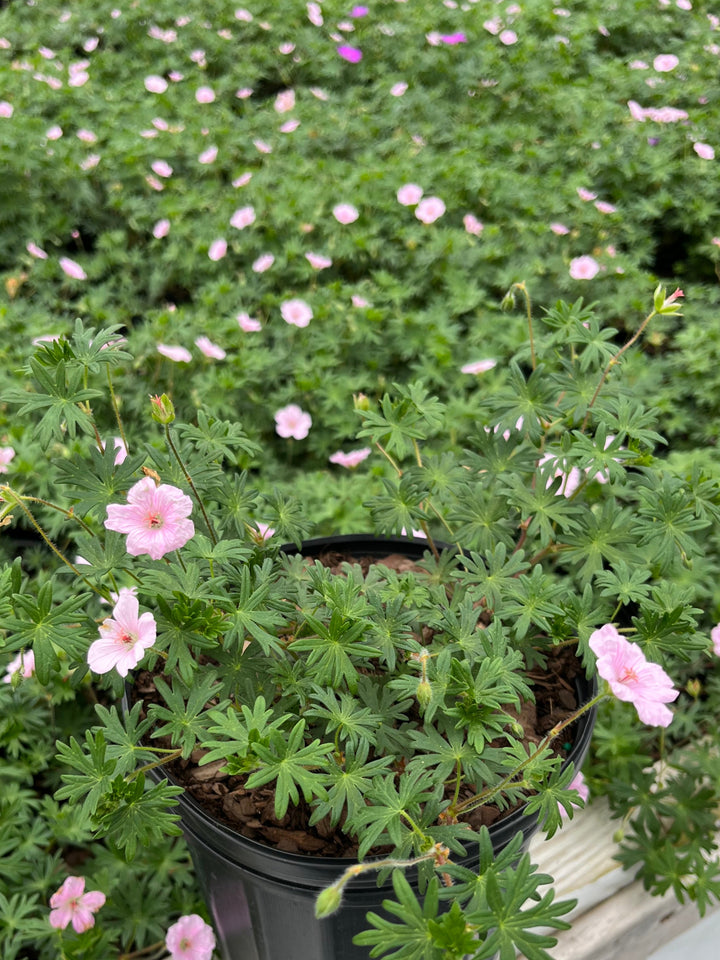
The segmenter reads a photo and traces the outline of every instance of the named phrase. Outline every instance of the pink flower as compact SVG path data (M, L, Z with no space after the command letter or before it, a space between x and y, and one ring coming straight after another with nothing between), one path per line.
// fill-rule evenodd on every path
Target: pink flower
M77 280L83 280L87 279L87 275L81 266L75 261L66 257L61 257L59 260L60 267L67 276Z
M354 18L360 18L366 16L369 12L369 8L363 5L359 5L352 8L350 12L350 16Z
M655 57L653 64L654 69L658 72L669 72L675 69L679 65L679 61L678 57L672 54L662 54Z
M218 261L225 257L227 250L227 241L223 238L216 238L211 244L208 250L208 257L213 261Z
M98 674L105 674L116 668L120 677L125 677L131 669L135 668L142 659L146 650L152 646L156 637L156 623L152 613L148 612L139 615L139 603L137 598L128 591L122 591L112 611L112 617L106 618L99 627L100 637L90 645L87 655L88 664L91 670ZM144 478L150 481L154 485L152 478Z
M312 420L310 415L302 410L297 404L290 404L285 407L280 409L275 413L274 418L276 425L276 431L279 436L286 438L293 438L299 440L303 439L307 436L312 425Z
M128 451L124 441L123 441L122 437L117 436L113 438L113 442L116 453L114 460L114 465L119 465L124 462L128 455Z
M342 58L351 63L357 63L361 60L363 55L361 49L347 45L341 45L337 47L337 52Z
M551 486L555 478L560 477L562 481L559 488L556 490L555 495L563 495L567 498L571 497L582 481L582 475L580 471L577 467L572 467L569 471L565 471L556 457L547 452L538 462L538 468L548 463L555 467L553 475L549 477L545 487L548 488Z
M711 630L711 637L713 644L713 648L715 655L720 656L720 623Z
M580 770L574 777L568 786L568 789L572 789L577 791L583 801L587 802L589 795L589 789L585 781L583 773ZM558 803L558 809L560 814L563 819L567 819L569 816L565 808L562 804ZM579 805L572 803L573 808L580 809Z
M250 317L247 313L241 312L236 317L239 327L245 332L259 332L262 328L259 321Z
M455 32L457 33L440 35L441 42L448 45L454 45L467 42L467 39L465 34L461 32Z
M201 919L200 915L193 914L183 916L168 929L165 943L170 954L171 960L211 960L216 941L212 928Z
M241 88L237 90L235 96L239 99L246 99L252 96L253 90L252 88L246 88Z
M329 457L329 462L335 464L342 466L348 469L352 469L356 467L370 455L372 451L370 447L367 447L346 453L342 451L338 451Z
M253 144L259 152L264 154L268 154L272 153L272 146L264 140L258 139L254 139Z
M195 97L196 101L201 104L207 104L212 103L215 99L215 94L212 88L208 86L201 86L196 90Z
M316 2L308 2L306 6L308 18L313 25L318 26L322 26L324 22L321 7Z
M35 659L33 650L22 651L7 664L6 671L2 681L8 684L12 683L13 676L19 672L23 679L28 679L33 675L35 668Z
M272 254L266 253L257 258L253 263L251 269L257 273L263 273L272 267L275 259Z
M356 308L366 308L370 306L369 302L364 298L358 295L352 295L351 300L352 306Z
M216 160L218 153L218 146L211 146L201 153L198 157L198 163L205 165L212 164Z
M275 529L260 521L256 522L258 537L251 533L256 542L263 542L271 538L276 533Z
M465 374L478 374L486 372L490 370L496 366L497 361L493 359L484 359L461 366L461 372Z
M407 183L400 187L397 192L396 196L399 203L405 206L413 206L418 204L423 195L423 188L416 184L412 183Z
M252 14L248 10L244 9L239 9L235 11L235 18L243 22L252 22L253 18Z
M431 224L444 214L446 208L444 202L438 197L431 196L421 200L415 210L415 215L417 219L426 224Z
M178 488L167 484L156 485L152 477L145 477L128 490L126 505L110 504L107 509L107 518L104 522L105 528L127 535L126 550L132 557L147 553L153 559L159 559L169 552L180 549L194 536L194 524L189 518L192 511L192 500Z
M10 446L6 447L0 447L0 473L8 473L8 465L15 455L15 450Z
M153 161L151 165L152 170L156 175L164 178L168 178L172 176L173 170L169 163L163 160Z
M237 189L249 183L252 178L252 173L248 171L242 174L237 178L232 181L232 186Z
M496 35L501 31L502 23L499 17L494 17L494 18L487 20L483 23L483 27L489 32L494 35Z
M156 75L150 75L144 78L144 85L147 91L158 94L164 93L168 87L168 83L162 76Z
M395 97L399 97L404 95L408 88L408 84L402 81L393 85L390 89L390 94Z
M221 360L226 357L226 351L211 341L205 336L201 336L195 339L195 344L202 353L208 358Z
M281 303L281 314L286 323L302 328L307 327L313 316L312 308L304 301L300 299L292 299Z
M58 125L53 125L46 131L45 135L48 140L54 141L61 138L63 136L63 132L62 128Z
M81 933L93 927L95 922L93 914L103 906L106 900L106 895L99 891L91 891L84 894L85 882L85 877L68 876L62 885L51 897L49 902L51 909L49 920L51 926L57 929L64 929L71 923L76 933Z
M192 361L192 356L188 350L182 346L159 343L156 350L163 356L175 362L181 362L188 363Z
M596 260L590 256L584 255L571 260L569 270L570 275L573 279L580 280L588 280L594 278L599 271L600 267Z
M583 187L578 187L577 192L578 196L584 201L588 202L593 201L597 199L597 194Z
M505 45L513 45L517 42L518 38L516 33L509 29L507 29L500 32L498 39Z
M603 201L596 201L594 205L598 211L604 214L608 214L616 212L617 208L613 205L607 202Z
M699 157L706 160L712 160L715 156L715 152L712 146L701 142L696 142L693 146L694 150Z
M557 235L566 235L570 232L568 227L561 223L557 222L552 222L550 226L551 231Z
M293 132L300 126L301 122L299 119L294 118L288 120L279 127L280 132L285 134Z
M277 96L274 103L274 109L279 113L284 113L293 110L295 106L295 93L293 90L289 89L280 92Z
M235 211L230 220L230 224L237 229L241 230L255 222L256 216L253 206L245 206Z
M323 255L310 252L305 254L305 257L313 268L319 270L329 268L332 264L332 259Z
M171 224L169 219L161 219L154 224L153 231L153 236L157 239L165 238L169 232Z
M359 212L353 205L346 203L342 203L335 206L332 211L333 215L338 222L344 225L347 225L357 220L359 216Z
M481 235L484 229L483 223L477 219L474 215L469 213L463 217L463 224L466 232L472 235L479 236Z
M642 722L652 726L668 726L672 719L672 713L664 704L674 701L678 696L678 691L673 688L671 679L659 665L647 661L640 647L624 639L612 624L606 624L601 628L593 632L589 639L589 645L597 657L597 669L600 676L607 681L613 694L620 700L633 703Z

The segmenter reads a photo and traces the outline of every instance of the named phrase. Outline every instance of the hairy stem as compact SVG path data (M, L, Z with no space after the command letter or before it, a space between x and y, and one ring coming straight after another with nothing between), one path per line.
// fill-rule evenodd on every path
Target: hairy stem
M214 547L217 545L218 541L208 516L203 502L185 465L172 439L171 432L168 424L165 424L166 439L170 449L182 470L186 481L191 489L201 511L212 542Z

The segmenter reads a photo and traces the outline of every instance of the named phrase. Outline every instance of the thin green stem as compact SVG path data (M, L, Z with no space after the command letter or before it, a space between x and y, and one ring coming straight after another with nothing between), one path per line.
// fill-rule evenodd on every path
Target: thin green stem
M182 470L186 481L191 489L201 511L212 542L213 546L217 545L218 541L205 509L204 504L184 463L172 439L171 432L168 424L165 424L166 439L170 449Z
M534 337L532 315L532 307L530 295L524 282L513 284L514 289L519 290L523 295L525 300L528 325L531 356L531 361L532 369L536 370L536 359L534 343Z
M375 445L379 451L383 454L390 463L397 473L400 478L404 473L397 463L392 457L379 442L375 441Z
M72 508L68 509L41 498L26 495L22 495L22 499L31 502L38 503L61 513L69 519L74 520L80 524L87 533L94 537L97 536L92 529L79 517L75 514Z
M139 775L173 760L181 757L183 752L180 747L164 757L146 764L126 776L125 782L129 783Z

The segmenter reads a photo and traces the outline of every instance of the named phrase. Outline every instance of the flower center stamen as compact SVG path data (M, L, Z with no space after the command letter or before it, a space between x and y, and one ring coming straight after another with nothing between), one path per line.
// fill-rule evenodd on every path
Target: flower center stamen
M163 520L162 516L158 513L152 513L148 515L147 521L149 529L158 529L163 526Z
M627 667L623 672L619 678L619 682L623 683L627 683L638 682L638 677L633 668Z

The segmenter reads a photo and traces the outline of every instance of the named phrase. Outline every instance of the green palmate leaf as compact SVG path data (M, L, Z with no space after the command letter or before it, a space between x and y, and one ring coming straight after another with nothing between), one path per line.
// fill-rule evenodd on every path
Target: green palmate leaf
M58 483L70 489L75 511L79 515L93 514L98 520L104 520L107 515L107 505L111 503L125 502L127 491L137 480L137 471L146 458L144 453L131 455L121 464L115 465L116 451L112 443L106 443L104 451L99 450L96 445L91 446L82 459L64 459L57 462ZM88 466L88 456L92 467Z
M245 454L247 458L255 458L262 448L245 434L240 424L224 420L217 420L200 408L197 412L197 426L185 424L178 425L177 431L182 438L192 443L200 454L208 459L220 461L227 460L232 463L238 463L238 454Z
M263 573L267 576L269 560L260 567L253 572L249 567L242 568L236 581L237 592L233 593L231 605L225 603L220 605L226 613L226 622L225 645L231 648L235 646L242 647L249 635L259 643L264 653L280 649L280 643L275 633L270 632L278 629L283 623L283 619L279 612L283 605L272 597L272 582L268 579L263 579Z
M56 646L77 661L83 660L87 647L87 639L95 633L94 626L84 612L89 596L85 594L69 598L59 603L53 604L53 585L47 582L40 589L36 599L27 594L14 594L13 603L16 616L8 618L3 625L9 632L14 647L31 647L35 654L37 676L41 683L48 683L51 673L60 666Z
M381 478L381 482L384 488L384 493L367 501L365 505L370 511L375 526L378 532L393 535L403 529L410 530L419 528L427 519L422 506L426 493L424 489L411 474L405 474L401 477Z
M557 538L556 528L563 533L578 529L577 517L583 512L578 504L559 494L565 481L564 477L555 475L555 463L550 464L537 470L533 481L529 484L519 477L514 475L507 478L507 493L510 504L519 510L522 520L529 520L528 535L537 535L540 547L546 547Z
M630 509L621 509L614 498L610 498L603 504L601 513L597 510L584 516L577 528L564 534L564 542L563 559L579 565L579 576L584 579L590 578L593 574L603 570L603 560L613 564L622 563L633 555L639 560L640 555L635 546L632 533L632 515Z
M612 565L612 569L596 572L595 580L602 588L600 595L615 599L624 605L634 602L640 602L650 596L651 588L647 582L651 576L651 571L646 568L632 569L624 560L620 559Z
M348 828L356 832L361 839L358 852L359 859L363 859L370 849L377 844L389 841L399 847L409 835L407 814L413 819L418 818L421 805L430 800L442 789L442 783L436 781L427 771L417 770L405 776L396 784L394 776L376 777L368 794L369 805L358 810L352 819L348 821Z
M75 774L62 774L62 780L65 785L58 790L55 795L56 799L69 799L74 805L82 801L83 813L87 816L93 814L104 796L110 791L116 768L116 761L107 757L107 745L103 732L92 733L85 731L86 753L74 737L70 737L69 744L57 740L58 760L79 772Z
M639 499L637 528L640 535L640 543L648 545L652 552L652 560L667 569L682 561L702 554L703 548L693 533L707 528L710 521L696 517L678 478L665 474L659 477L646 472L637 485Z
M528 569L529 565L522 550L514 551L508 557L508 547L503 543L497 543L484 555L473 552L463 560L463 568L454 572L453 576L470 587L469 594L473 600L479 600L484 597L489 610L495 609L506 595L509 587L513 585L517 576Z
M374 777L387 773L392 761L392 757L378 757L368 762L369 743L363 742L356 751L349 748L340 763L335 755L327 770L327 783L328 793L327 800L318 802L309 823L315 824L326 816L330 816L332 824L337 824L343 815L351 818L364 807L366 793Z
M201 764L212 762L218 759L226 759L235 755L241 759L247 756L250 745L259 742L269 742L270 732L282 728L285 718L278 718L271 721L273 710L266 707L265 698L259 695L251 707L245 704L238 710L230 705L224 709L215 708L209 711L208 717L212 724L205 733L200 732L204 745L210 749L201 760Z
M357 437L369 437L373 442L382 446L391 454L402 458L412 450L412 441L426 438L442 425L442 416L443 406L437 398L430 396L422 384L416 383L404 387L394 383L394 387L401 398L395 401L387 393L381 398L379 411L368 410L362 411L363 426L357 433Z
M352 941L358 945L374 948L369 952L371 957L388 955L389 960L441 960L445 955L443 949L435 944L430 923L436 918L438 909L437 880L432 881L422 906L402 872L396 869L392 875L393 888L398 901L384 900L382 905L384 910L399 918L401 922L395 923L372 912L368 914L367 919L374 929L360 933Z
M376 731L383 722L382 715L360 705L356 698L345 692L338 693L324 689L318 685L314 684L313 702L317 705L308 707L305 714L306 718L324 721L324 732L326 736L331 737L339 744L347 745L349 749L356 750L362 740L366 744L374 744Z
M137 703L129 710L119 715L116 707L107 708L98 703L94 708L102 725L96 732L103 733L107 742L106 756L115 762L115 773L124 775L134 770L138 763L154 759L155 755L150 749L142 746L141 741L153 724L149 718L142 720L143 703Z
M563 592L562 586L542 570L539 564L532 568L532 575L521 574L507 588L508 599L497 612L507 623L509 617L513 622L513 628L519 640L525 636L533 624L546 633L551 633L551 621L563 613L558 601Z
M172 690L161 677L155 677L155 685L168 706L152 705L149 712L149 722L154 725L152 737L170 736L173 746L182 748L184 758L188 758L197 743L198 739L207 727L209 715L204 712L206 705L216 696L218 685L216 676L211 673L203 676L189 687L177 679L173 681ZM222 701L214 709L221 711L226 709L227 701Z
M502 424L515 424L522 416L523 430L533 442L538 442L543 434L543 422L553 422L556 415L555 403L557 399L554 386L545 375L546 371L540 364L526 380L517 363L513 360L509 364L510 380L508 388L500 393L495 399L495 409L500 412Z
M312 670L320 684L329 684L336 688L345 682L352 693L357 689L358 671L354 660L359 662L378 655L379 651L363 640L368 625L366 621L350 623L336 609L331 615L328 623L324 623L316 617L306 613L304 619L307 628L313 631L315 635L307 637L301 636L293 640L292 649L299 652L308 652L307 664Z
M180 816L172 811L171 802L184 792L182 787L170 785L165 779L147 789L144 776L140 775L129 781L117 776L112 782L111 791L104 796L95 813L94 821L110 844L122 852L127 861L131 861L135 855L138 847L149 847L160 842L165 835L179 836L182 832L178 824Z

